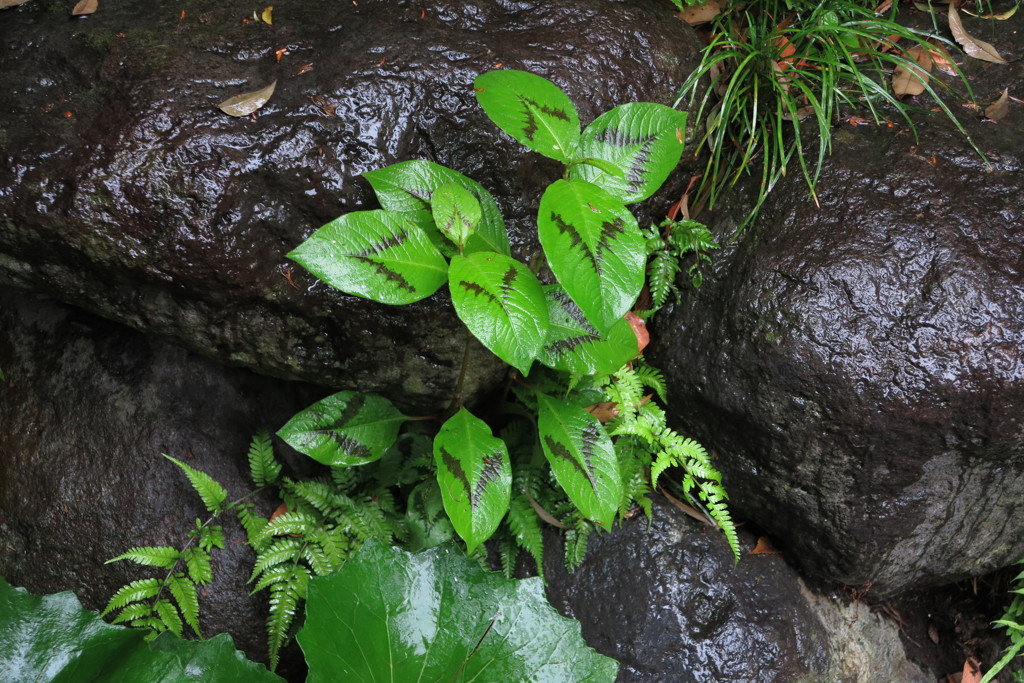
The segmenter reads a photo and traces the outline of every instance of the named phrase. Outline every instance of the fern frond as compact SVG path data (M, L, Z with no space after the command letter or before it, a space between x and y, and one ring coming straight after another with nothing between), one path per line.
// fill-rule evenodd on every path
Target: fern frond
M341 494L336 494L334 488L327 482L321 479L312 479L290 482L288 488L289 492L296 496L314 509L326 516L330 516L338 507L335 496Z
M157 601L154 605L154 611L163 623L166 628L180 638L183 631L183 623L174 605L169 600L163 599Z
M641 384L653 390L662 402L666 402L666 387L664 378L660 370L644 363L635 362L633 371L636 377Z
M268 632L268 647L271 671L276 670L279 660L280 650L289 637L289 631L294 619L298 605L305 597L310 571L303 565L297 564L289 567L289 574L285 579L273 584L269 601Z
M543 564L543 537L539 521L538 515L524 495L516 495L511 499L508 515L508 526L518 546L526 550L533 558L536 564L538 573L544 579Z
M227 497L227 491L211 477L205 473L197 470L182 462L166 454L162 455L175 464L183 471L193 487L199 495L208 511L213 513L221 511L223 504Z
M675 281L681 269L678 259L669 251L663 250L655 253L647 268L647 277L648 287L651 293L651 311L658 311L667 303L669 296L678 291Z
M657 453L655 460L651 466L650 474L651 484L652 488L656 489L658 480L661 474L670 467L678 464L672 455L668 451L662 450Z
M152 605L145 603L133 603L124 607L111 622L115 624L135 621L139 619L150 617L153 611Z
M129 560L138 564L148 566L153 566L170 569L174 566L181 557L181 553L175 548L171 547L136 547L118 556L106 561L105 564L123 560Z
M236 506L235 511L241 525L246 532L247 542L258 554L260 546L256 541L260 533L268 524L268 520L255 513L255 509L253 503L246 503Z
M571 573L582 564L586 554L587 544L589 536L593 529L588 522L583 522L576 527L565 531L565 553L564 560L567 571Z
M198 528L198 537L197 545L203 550L209 553L214 547L223 549L225 544L222 527L218 525L202 525L200 521L196 519Z
M702 482L698 484L700 497L706 502L708 512L722 530L733 553L735 562L739 561L741 551L736 526L724 501L727 497L725 490L720 485Z
M257 558L252 571L250 582L269 569L287 562L294 562L299 558L304 541L298 538L285 537L274 539L267 549L257 554Z
M276 518L257 534L257 542L269 541L273 536L293 534L304 535L317 526L320 522L308 512L290 510Z
M273 484L281 473L281 465L275 460L272 442L269 432L262 430L253 436L248 453L248 459L251 477L256 487L263 487Z
M163 586L162 582L155 578L147 578L133 581L119 589L111 598L101 615L104 616L113 610L127 605L131 603L154 597L159 594Z
M185 622L198 637L202 638L199 626L199 605L195 585L181 572L173 574L168 580L167 586L178 607Z
M185 551L184 558L186 565L188 569L188 573L194 583L200 585L208 583L212 581L213 577L209 553L199 548L194 547Z
M273 567L263 572L250 594L254 594L275 584L285 581L291 576L294 562L289 564Z

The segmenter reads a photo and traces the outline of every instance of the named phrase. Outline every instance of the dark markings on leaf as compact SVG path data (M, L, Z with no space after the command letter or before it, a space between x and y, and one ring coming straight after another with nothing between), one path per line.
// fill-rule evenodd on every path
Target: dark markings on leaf
M497 451L483 458L484 466L474 492L473 506L475 507L476 502L482 494L488 484L500 477L502 470L501 466L502 462L501 453Z
M560 305L570 318L574 322L588 335L598 337L599 335L596 329L592 327L578 306L564 290L556 290L553 295Z
M334 431L326 431L325 434L337 443L342 451L348 456L363 459L368 459L372 457L372 453L368 447L350 436Z
M527 118L526 125L523 129L523 134L528 140L533 140L538 128L538 122L534 113L534 108L549 116L568 122L570 118L564 110L556 108L541 105L534 100L522 95L517 95L522 105Z
M344 409L337 420L327 428L331 429L337 429L343 427L360 413L366 402L366 397L361 394L356 394L347 402Z
M617 217L612 221L604 221L601 226L601 231L597 247L597 258L593 257L598 274L601 275L600 262L601 251L610 250L612 240L617 236L625 233L623 218Z
M513 290L511 285L516 280L517 273L514 267L510 267L507 272L503 275L501 288L502 290L502 297L504 301L508 301L510 294Z
M589 421L583 429L581 437L583 446L582 451L587 469L592 482L595 480L594 469L591 457L593 453L602 429L598 423Z
M571 242L570 248L574 249L580 247L586 256L590 261L595 272L599 275L602 273L596 257L590 250L576 228L571 224L566 222L559 214L552 212L551 219L556 225L560 233L569 235Z
M461 484L472 509L475 509L476 503L475 497L473 496L467 476L463 470L458 460L453 456L442 446L440 449L444 465Z
M500 304L500 302L489 292L477 283L464 281L460 281L459 286L478 295L482 295L489 299L496 304Z
M551 436L545 436L545 441L548 446L549 450L554 456L567 462L582 476L589 481L596 494L597 491L596 482L581 465L579 462L565 446L557 442Z
M630 136L624 131L611 127L605 129L595 136L595 140L614 147L640 147L631 154L630 164L626 176L631 192L638 192L644 183L643 172L650 159L649 155L657 137L653 134L641 137Z
M600 341L600 337L596 335L587 334L570 337L556 341L545 346L545 351L552 355L558 356L571 351L584 344Z
M599 142L612 146L619 147L631 147L643 145L652 141L657 137L653 134L641 137L635 137L628 135L626 131L613 127L607 127L593 138Z
M371 245L362 251L352 254L351 257L362 262L372 265L377 273L384 276L389 282L393 282L399 287L412 293L417 291L404 276L381 263L370 255L379 254L392 247L400 245L408 239L408 233L403 230L397 233Z
M336 442L343 451L349 456L366 459L372 457L370 449L360 442L353 438L344 434L340 430L344 429L349 422L356 417L365 405L366 398L362 395L355 395L346 403L345 407L337 419L329 423L325 420L318 419L317 422L325 422L324 426L315 430L311 430L312 433L324 435Z

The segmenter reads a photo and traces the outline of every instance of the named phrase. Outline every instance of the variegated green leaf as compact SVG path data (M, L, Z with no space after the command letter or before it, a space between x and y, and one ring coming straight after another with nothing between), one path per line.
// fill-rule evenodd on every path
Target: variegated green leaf
M430 296L446 281L447 266L443 257L421 229L409 219L395 212L377 210L348 213L323 226L287 255L328 284L341 291L389 304L408 304Z
M570 296L598 332L605 333L632 307L643 285L646 256L645 243L634 216L617 200L601 188L582 180L559 180L548 187L541 199L538 217L538 234L551 269Z
M451 262L449 287L456 312L476 338L500 358L516 368L525 375L539 352L547 334L548 312L540 282L523 264L507 256L491 252L477 252L465 257L454 257Z
M433 194L431 205L433 219L438 229L462 251L470 237L476 229L482 217L482 213L479 201L467 189L455 184L448 184L440 187Z
M508 509L511 491L512 478L507 447L502 440L493 436L489 426L463 408L444 424L434 441L434 455L444 507L457 533L465 540L469 553L492 535Z
M558 370L580 374L609 374L615 372L639 354L636 336L628 322L623 318L616 322L603 336L592 326L561 285L550 285L544 287L548 307L549 321L548 334L538 359L542 363Z
M465 252L492 251L508 255L510 251L508 237L501 213L491 194L477 182L454 170L425 160L410 160L362 174L373 188L382 207L388 210L401 212L425 230L431 230L441 239L432 217L431 206L433 194L438 188L448 184L460 186L470 192L480 203L481 218L477 229L467 241Z
M584 409L541 394L538 397L538 429L542 447L557 480L571 500L584 516L610 530L619 505L622 488L614 447L611 440L598 420Z
M580 156L591 161L573 166L569 178L586 180L601 187L625 204L637 202L650 197L663 183L679 162L683 149L687 114L660 104L639 102L619 106L597 118L584 131L580 139ZM610 172L594 159L605 160L618 168L622 172Z
M299 412L278 432L279 436L292 447L324 464L332 466L350 466L367 464L381 458L386 450L395 442L399 428L406 418L386 399L376 395L350 391L343 391L330 396Z
M516 70L502 70L484 73L477 77L474 84L478 101L486 113L497 126L524 145L545 156L567 163L575 159L580 130L580 121L574 104L558 86L538 75Z

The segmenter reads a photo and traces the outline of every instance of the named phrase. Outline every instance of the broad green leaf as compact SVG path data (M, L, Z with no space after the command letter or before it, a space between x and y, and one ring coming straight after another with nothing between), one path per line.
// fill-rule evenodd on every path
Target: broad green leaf
M386 399L376 395L350 391L343 391L330 396L299 412L277 433L290 446L324 464L332 466L347 466L362 465L379 459L396 440L399 427L406 418Z
M458 315L478 340L504 361L515 367L525 376L546 338L548 319L547 309L541 284L524 265L510 257L491 252L477 252L465 257L457 256L452 259L449 272L451 297Z
M579 623L560 616L546 601L541 579L509 580L482 569L451 543L412 555L372 537L332 575L310 579L305 624L297 637L309 665L308 683L335 683L339 681L481 682L541 681L611 683L616 677L618 663L589 649L581 638Z
M538 429L542 447L557 480L571 500L585 517L609 530L614 520L622 493L622 489L614 447L609 436L596 418L584 409L541 394L538 398Z
M535 74L514 70L501 70L484 73L477 77L474 84L478 101L485 112L497 126L521 143L541 154L565 163L575 160L580 131L580 122L575 106L565 93L553 83Z
M455 184L469 191L480 202L481 220L476 232L467 240L466 253L478 251L493 251L508 255L510 250L507 232L500 210L490 193L477 182L454 170L425 160L410 160L362 174L373 188L382 207L388 210L402 212L425 230L432 230L440 236L432 218L431 205L433 194L438 188L448 184Z
M467 552L471 552L481 543L492 535L508 509L510 499L512 479L507 447L502 440L493 436L489 426L462 407L455 415L445 422L434 441L434 456L437 468L437 475L445 508L454 528L467 544Z
M432 197L431 206L433 219L438 229L462 251L481 220L482 214L479 202L467 189L455 184L447 184L437 188Z
M638 102L619 106L600 116L585 129L580 140L580 157L606 160L622 170L622 174L609 173L593 162L573 166L569 178L586 180L601 187L625 204L637 202L650 197L663 183L679 162L683 149L687 114L661 104Z
M445 260L423 231L409 219L395 212L377 210L355 212L346 214L323 226L287 255L329 285L344 292L388 304L408 304L430 296L446 281L447 271Z
M639 354L636 336L628 322L623 318L614 324L603 336L589 323L579 308L560 285L544 286L549 316L549 331L538 360L555 369L580 374L612 374Z
M262 683L283 680L256 663L246 660L234 647L230 637L224 634L206 641L183 641L169 633L162 634L151 643L145 643L146 631L105 624L96 612L84 610L73 593L67 592L41 597L32 596L23 589L13 587L0 577L0 677L5 681L30 681L34 683L97 681L112 683L191 683L197 681L213 681L229 683Z
M582 180L559 180L549 186L542 195L538 216L538 234L552 272L597 331L604 334L632 307L643 285L646 256L645 243L634 216L617 200L601 188Z

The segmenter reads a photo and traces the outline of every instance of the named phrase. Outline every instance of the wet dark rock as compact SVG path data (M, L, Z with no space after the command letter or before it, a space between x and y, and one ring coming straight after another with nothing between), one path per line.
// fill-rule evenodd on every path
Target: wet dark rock
M877 615L809 591L781 555L745 554L737 566L721 533L697 522L658 498L650 531L641 514L610 534L592 535L585 561L574 573L567 575L561 563L561 547L549 547L545 563L550 601L565 614L581 621L583 637L592 648L621 661L619 682L813 683L926 682L932 680L906 659L896 627ZM753 547L753 538L743 533L745 551Z
M248 2L201 0L186 7L164 0L146 3L114 3L83 19L71 19L61 3L32 2L0 14L0 66L6 87L0 125L0 282L42 292L217 359L282 377L377 391L420 409L447 401L458 374L464 339L444 292L414 306L395 308L336 294L283 257L321 224L345 212L376 207L371 190L358 174L405 159L431 159L474 177L493 192L511 224L515 253L524 258L535 248L533 219L541 188L559 175L559 167L526 150L491 125L475 102L472 81L478 73L497 67L528 69L555 80L578 104L584 122L617 104L638 100L671 103L694 63L698 40L658 0L558 0L467 3L460 0L311 2L277 5L271 27L255 19ZM253 119L226 117L214 105L231 96L263 87L277 78L277 91ZM467 387L474 390L494 381L501 367L477 344Z
M160 456L164 452L212 476L226 487L232 500L252 490L246 456L250 437L262 427L275 427L322 394L308 386L261 377L243 369L226 369L181 349L147 339L129 329L36 296L0 288L0 368L5 376L0 391L0 575L36 594L73 590L88 609L102 609L116 590L128 581L156 575L150 570L124 561L108 565L104 562L136 545L180 545L197 517L205 520L208 515L180 469ZM226 549L213 554L214 581L200 597L203 634L231 633L238 648L265 662L266 594L251 595L247 581L254 558L235 519L224 518ZM267 515L277 503L265 495L254 498L259 513Z
M1024 166L1024 130L1019 108L1013 108L1000 124L961 115L970 134L989 159L989 167L940 113L918 118L920 142L900 126L839 127L817 187L820 209L810 202L798 173L783 181L768 200L758 222L721 256L702 287L662 320L649 353L670 378L674 419L714 450L735 507L777 536L809 573L864 588L877 597L985 573L1024 556L1024 518L1018 512L1024 488L1024 215L1020 195ZM994 101L1004 87L1015 93L1024 87L1022 64L996 65L967 60L965 67L979 101ZM740 195L721 214L739 216L751 202ZM720 231L727 236L733 227L721 220Z

